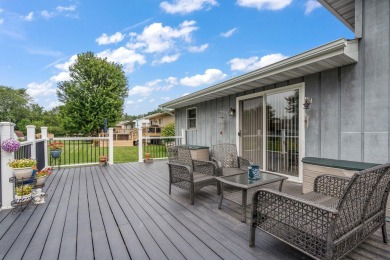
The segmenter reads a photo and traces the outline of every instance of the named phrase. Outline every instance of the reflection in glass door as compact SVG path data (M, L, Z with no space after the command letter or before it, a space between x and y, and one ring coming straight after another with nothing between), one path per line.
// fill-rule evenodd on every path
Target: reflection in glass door
M240 102L240 109L241 113L240 120L240 130L241 128L240 137L240 149L242 157L248 159L252 162L259 165L263 168L263 130L263 97L259 97L252 99L248 100L244 100Z
M298 169L299 155L299 89L275 94L270 94L266 96L267 117L266 122L267 133L266 136L266 156L267 164L266 169L269 171L276 172L298 177L299 175Z
M240 137L239 141L240 147L240 155L254 163L259 165L264 169L268 171L285 174L290 176L299 177L299 100L299 89L276 93L271 93L245 100L241 100L239 104L240 114L240 119L239 123L240 129Z

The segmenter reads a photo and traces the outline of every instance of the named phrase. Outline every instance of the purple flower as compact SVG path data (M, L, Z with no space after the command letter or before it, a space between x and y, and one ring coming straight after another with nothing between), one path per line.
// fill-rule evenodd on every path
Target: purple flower
M1 147L4 151L10 152L14 152L18 150L20 147L20 142L14 139L7 139L2 142Z

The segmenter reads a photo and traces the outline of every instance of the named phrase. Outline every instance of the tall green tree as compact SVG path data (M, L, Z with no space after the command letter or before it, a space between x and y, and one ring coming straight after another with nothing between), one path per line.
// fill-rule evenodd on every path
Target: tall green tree
M128 82L121 65L112 62L108 62L107 59L97 57L91 52L78 54L77 60L74 64L70 66L70 80L58 83L57 95L59 100L64 104L61 108L61 113L63 116L65 129L71 133L84 133L82 134L98 133L103 127L103 121L106 117L109 126L113 126L122 117L124 105L124 100L127 96L128 90L127 86Z
M28 117L30 113L30 102L32 101L31 97L27 94L26 89L15 89L12 87L0 85L0 121L10 121L14 123L18 123L24 118Z

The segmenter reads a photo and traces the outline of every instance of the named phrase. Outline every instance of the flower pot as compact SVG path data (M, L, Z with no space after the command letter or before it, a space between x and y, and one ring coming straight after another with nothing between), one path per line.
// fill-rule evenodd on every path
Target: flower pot
M50 153L51 157L55 159L60 157L62 152L62 150L60 149L54 149L56 150L51 150Z
M26 179L31 177L33 171L33 167L27 167L23 168L13 168L13 172L16 179L20 179L24 178Z
M26 204L30 202L32 198L31 193L26 195L21 196L15 195L15 203L20 204Z
M44 185L45 182L48 176L44 176L42 177L38 177L36 178L36 182L35 186L40 186Z

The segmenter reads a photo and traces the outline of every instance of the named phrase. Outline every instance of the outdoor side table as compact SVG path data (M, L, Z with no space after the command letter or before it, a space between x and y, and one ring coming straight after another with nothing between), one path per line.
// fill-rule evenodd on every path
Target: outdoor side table
M241 221L246 223L246 207L251 204L252 195L256 189L260 186L267 184L276 182L280 182L279 191L281 191L284 179L285 180L289 178L282 176L266 172L260 172L259 174L260 178L256 180L251 180L247 178L247 173L243 173L229 176L224 176L216 177L221 186L221 197L218 209L221 209L223 199L225 198L238 204L242 206L242 214ZM233 192L226 194L224 194L223 184L227 184L240 189L240 191Z

